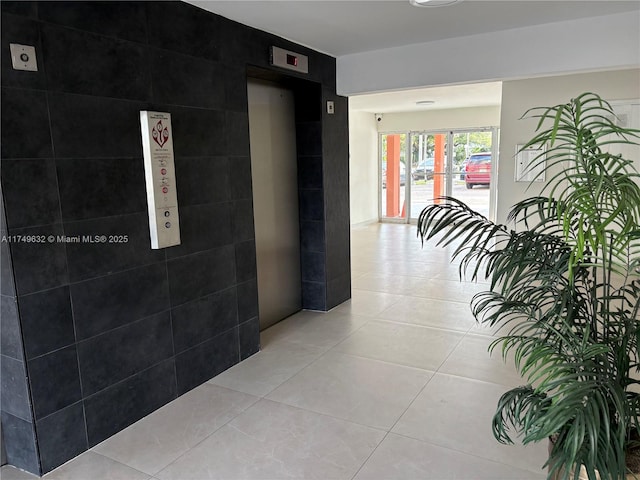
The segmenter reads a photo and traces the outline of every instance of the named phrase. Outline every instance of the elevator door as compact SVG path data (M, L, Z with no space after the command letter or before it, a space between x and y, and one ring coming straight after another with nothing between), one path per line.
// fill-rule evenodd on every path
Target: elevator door
M294 100L293 93L272 83L249 79L248 87L249 121L257 269L257 277L260 326L261 330L287 317L301 309L301 284L296 146Z

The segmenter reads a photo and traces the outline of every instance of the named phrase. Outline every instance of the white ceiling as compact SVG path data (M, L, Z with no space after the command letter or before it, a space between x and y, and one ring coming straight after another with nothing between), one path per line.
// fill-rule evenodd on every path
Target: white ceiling
M466 0L455 5L435 8L419 8L410 5L408 0L230 0L188 0L191 4L239 22L277 35L336 57L369 51L549 23L640 10L640 0ZM472 86L444 87L350 97L352 108L379 113L425 109L438 109L465 106L495 105L500 103L500 83L490 83ZM425 99L437 100L431 107L417 107L414 102Z
M270 0L190 0L189 3L231 19L283 37L336 57L349 54L470 35L581 18L592 17L640 9L640 1L632 0L469 0L448 7L420 8L411 6L408 0Z

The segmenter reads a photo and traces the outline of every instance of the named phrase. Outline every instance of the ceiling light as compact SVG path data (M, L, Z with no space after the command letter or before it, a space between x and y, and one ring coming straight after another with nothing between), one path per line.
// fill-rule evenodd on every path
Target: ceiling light
M432 7L449 6L458 3L462 2L464 0L409 0L410 4L417 7Z
M423 101L418 101L417 100L416 105L420 106L431 105L435 104L436 102L432 100L421 100Z

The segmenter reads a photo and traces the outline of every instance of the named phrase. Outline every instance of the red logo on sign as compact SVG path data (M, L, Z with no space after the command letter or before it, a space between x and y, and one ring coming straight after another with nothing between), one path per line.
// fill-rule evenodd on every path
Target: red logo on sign
M169 138L169 132L168 127L163 126L161 119L152 130L152 137L155 142L162 148Z

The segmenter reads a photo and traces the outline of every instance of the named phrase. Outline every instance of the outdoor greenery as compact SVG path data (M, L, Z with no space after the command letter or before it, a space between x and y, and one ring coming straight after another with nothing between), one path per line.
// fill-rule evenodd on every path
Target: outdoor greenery
M441 246L452 245L454 259L460 260L460 274L473 279L489 278L491 289L474 296L471 310L478 321L502 332L491 345L490 352L499 349L506 360L511 353L526 384L505 393L499 400L493 422L493 433L500 443L512 443L517 435L524 444L545 441L552 436L555 441L546 466L550 467L549 478L578 479L580 464L591 479L616 480L625 478L625 458L640 428L639 361L640 323L640 177L631 160L611 153L617 146L638 145L640 131L618 127L611 106L595 94L585 93L563 105L530 109L523 118L537 119L536 135L523 148L546 146L533 163L544 168L546 179L542 193L514 204L507 225L494 223L454 198L424 208L418 220L418 234L423 242L434 237Z
M492 137L492 131L474 131L470 132L456 133L453 136L454 149L453 170L459 172L464 161L470 154L474 153L491 151ZM412 167L415 168L419 162L419 136L422 135L424 140L423 149L423 158L433 158L435 149L434 140L434 135L430 134L411 134L411 151ZM406 133L398 134L400 137L400 148L401 156L400 161L406 165L405 152L406 154L406 144L408 136ZM382 143L381 147L383 168L386 168L387 156L387 135L382 135L381 138Z

